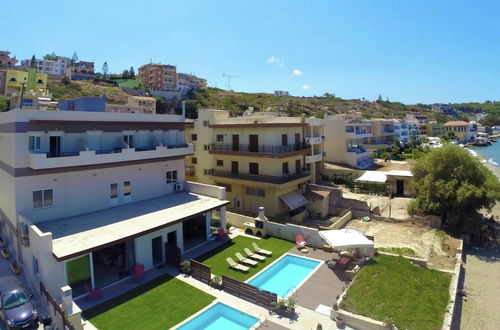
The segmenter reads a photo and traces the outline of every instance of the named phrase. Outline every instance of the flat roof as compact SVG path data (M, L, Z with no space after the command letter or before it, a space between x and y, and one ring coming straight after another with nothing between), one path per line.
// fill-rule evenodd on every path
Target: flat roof
M78 256L143 235L188 219L228 204L228 201L188 192L182 192L110 208L104 210L71 217L38 223L35 225L43 232L51 232L53 236L53 255L59 262Z
M366 171L362 176L354 180L354 181L363 182L384 183L387 181L387 176L386 178L387 173L382 171Z

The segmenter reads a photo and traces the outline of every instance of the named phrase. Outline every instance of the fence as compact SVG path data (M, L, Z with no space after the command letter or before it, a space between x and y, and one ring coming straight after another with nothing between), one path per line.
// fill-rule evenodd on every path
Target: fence
M63 329L71 330L75 330L75 329L68 319L66 313L50 294L48 290L45 287L41 281L40 284L40 290L42 298L44 298L49 310L54 317L53 322L63 325Z
M222 289L227 292L234 295L258 305L262 306L268 309L273 309L277 300L277 294L264 290L260 290L256 287L241 281L233 279L229 277L222 275Z
M193 278L195 278L207 284L210 282L211 278L211 268L205 265L194 260L190 260L190 262L192 273Z

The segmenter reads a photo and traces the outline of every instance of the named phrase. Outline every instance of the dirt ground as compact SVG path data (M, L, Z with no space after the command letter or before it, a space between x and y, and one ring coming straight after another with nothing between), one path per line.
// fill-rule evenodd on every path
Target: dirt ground
M343 197L346 198L353 199L366 202L368 206L370 206L371 210L378 208L380 215L387 218L391 218L399 220L406 220L411 218L407 211L408 206L412 199L410 198L390 198L386 196L371 195L365 194L352 193L346 188L342 186ZM374 213L378 214L377 212Z
M430 267L434 268L452 270L456 262L455 257L459 244L459 240L449 236L443 232L420 224L413 224L410 222L395 223L382 221L377 221L363 222L359 220L353 220L348 224L346 228L357 230L367 235L375 236L375 247L406 247L414 250L416 256L427 259Z
M414 162L414 160L410 160L400 161L391 160L386 162L385 161L380 159L376 159L375 162L377 166L376 167L375 171L380 171L401 170L411 170L413 166Z
M461 329L469 330L482 329L499 329L500 321L500 300L499 296L500 288L500 252L487 252L483 250L473 250L467 252L466 261L464 265L465 269L465 289L467 296L463 298L461 322Z

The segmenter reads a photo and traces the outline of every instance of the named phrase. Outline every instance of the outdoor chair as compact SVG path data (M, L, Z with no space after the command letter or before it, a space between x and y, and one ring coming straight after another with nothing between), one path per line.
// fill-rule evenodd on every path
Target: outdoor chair
M134 281L139 282L140 280L141 282L144 277L144 264L136 264L134 268L134 276L133 274Z
M248 272L249 268L249 267L236 263L232 258L228 257L226 260L231 268L235 270L239 270L244 272Z
M297 248L300 249L306 247L307 244L303 236L301 235L297 235L295 239Z
M270 256L272 255L272 251L267 250L263 249L260 248L257 244L258 243L252 242L252 246L256 252L262 255L269 256Z
M252 259L248 258L244 258L241 254L241 253L238 252L235 254L237 258L240 262L241 263L246 264L251 266L255 266L259 263L258 262Z
M229 237L227 233L225 232L223 228L219 228L218 231L217 236L218 234L218 239L222 240L223 239L228 239Z
M100 299L102 296L102 290L101 288L91 289L86 283L84 286L85 290L87 293L88 294L86 298L88 300L89 297L96 297Z
M252 251L248 248L244 248L244 251L248 257L253 259L256 260L261 261L265 261L266 257L262 255L260 255L256 253L252 253Z

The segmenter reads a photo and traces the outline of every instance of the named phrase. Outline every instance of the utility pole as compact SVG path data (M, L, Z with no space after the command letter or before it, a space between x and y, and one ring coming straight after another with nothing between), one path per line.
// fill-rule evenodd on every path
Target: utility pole
M222 75L228 79L228 83L227 86L228 90L231 90L231 80L232 78L236 78L238 76L234 75L228 74L223 73Z
M21 84L21 90L20 103L20 107L18 108L22 109L24 94L24 90L25 84L23 81Z

